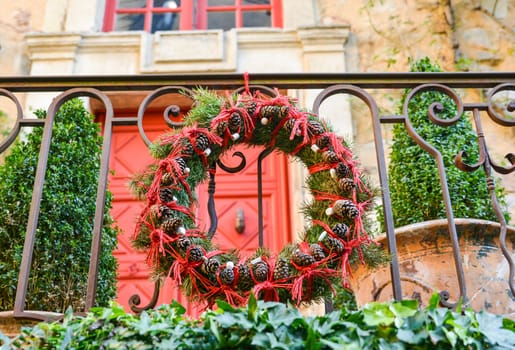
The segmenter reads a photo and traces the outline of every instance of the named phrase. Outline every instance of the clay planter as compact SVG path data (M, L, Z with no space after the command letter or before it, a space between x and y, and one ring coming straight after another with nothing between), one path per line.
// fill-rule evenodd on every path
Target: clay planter
M41 321L21 319L13 318L13 311L0 311L0 333L12 338L20 334L22 327L32 327ZM37 311L36 313L43 317L50 319L59 319L62 315L57 313L41 311Z
M419 300L422 307L427 305L429 299L435 291L448 291L451 297L450 301L455 302L459 296L459 289L452 249L447 227L447 220L434 220L397 228L396 233L399 266L402 285L403 298ZM469 304L474 310L483 310L515 319L515 299L509 290L508 282L509 274L508 262L502 254L499 244L500 225L494 222L471 219L455 219L462 259ZM357 266L350 281L359 306L372 301L385 301L393 299L390 270L389 266L374 270L361 266ZM506 244L513 257L515 241L515 227L507 227ZM386 247L387 243L386 235L382 235L377 240Z

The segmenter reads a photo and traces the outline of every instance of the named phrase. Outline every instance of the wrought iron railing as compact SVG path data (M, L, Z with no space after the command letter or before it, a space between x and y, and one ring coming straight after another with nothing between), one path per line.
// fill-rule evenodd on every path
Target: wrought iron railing
M496 197L492 171L503 174L513 173L515 169L515 156L510 152L506 156L510 163L506 166L499 165L492 159L486 145L481 119L486 116L502 127L514 128L515 120L499 114L493 107L493 98L497 93L515 91L515 73L380 73L358 74L256 74L250 76L251 88L272 92L271 88L308 90L321 89L311 109L317 114L322 103L329 97L337 94L352 95L364 102L368 107L372 123L386 232L389 249L392 256L390 267L394 299L402 299L402 294L391 201L388 180L387 156L382 131L383 124L403 123L414 140L435 158L441 180L443 199L446 209L449 235L453 248L454 262L460 295L451 296L453 300L467 300L467 292L462 259L445 170L440 152L419 136L411 124L406 107L401 115L382 115L379 111L378 101L373 97L372 91L391 91L409 88L413 89L407 100L416 93L429 90L442 92L453 99L459 112L454 119L441 120L433 110L428 112L431 122L445 127L456 122L463 112L471 112L477 133L480 158L476 164L469 165L461 161L457 165L462 171L472 171L482 167L485 173L494 208L500 225L499 234L500 248L509 268L509 277L506 284L511 294L515 296L513 252L507 246L507 225ZM160 96L200 86L220 90L241 89L244 85L244 75L232 74L208 75L85 76L47 77L0 77L0 95L12 101L16 108L16 123L8 136L0 145L0 153L4 152L14 141L22 129L29 127L44 127L43 136L34 184L32 202L26 229L26 236L13 313L15 318L46 319L39 313L26 310L25 304L43 186L51 140L52 126L56 112L65 101L75 97L88 97L100 100L105 107L104 137L97 196L85 308L90 309L95 303L101 235L109 169L109 161L113 129L121 125L137 125L144 141L149 144L142 122L148 104ZM116 117L107 91L127 92L132 91L151 91L140 105L137 117ZM25 115L18 95L37 92L52 92L57 95L49 105L45 119L34 119ZM480 102L463 102L455 88L488 89L487 100ZM214 174L209 185L210 197L209 201L211 225L209 232L210 237L215 233L217 224L213 195L215 190ZM258 192L259 208L259 244L263 244L262 194ZM171 127L181 127L167 117L177 111L177 106L169 106L163 114ZM243 160L239 166L230 168L219 162L218 166L228 171L238 171L246 165L243 154L235 154ZM450 307L454 306L447 291L440 291L443 304ZM505 103L507 112L515 112L515 100L511 94L512 100ZM147 307L139 308L135 297L131 302L135 311L154 306L154 298ZM265 149L260 156L260 163L271 150Z

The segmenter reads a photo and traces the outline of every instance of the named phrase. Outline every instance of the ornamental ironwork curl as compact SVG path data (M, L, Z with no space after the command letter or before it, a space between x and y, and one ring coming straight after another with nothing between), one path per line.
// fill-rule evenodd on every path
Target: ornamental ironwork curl
M515 84L506 83L508 84L502 84L494 88L489 92L486 105L484 104L466 106L466 110L472 111L473 120L478 137L479 160L473 164L469 164L465 162L466 154L461 150L454 159L454 164L461 170L467 172L472 172L482 167L485 173L487 186L494 211L500 224L499 242L502 253L508 263L509 271L508 284L512 295L515 295L515 265L511 253L508 249L506 244L507 224L502 211L501 207L497 198L495 180L492 173L492 168L498 173L506 175L515 171L515 154L509 153L504 156L509 162L510 166L503 166L495 162L488 151L486 140L481 121L480 114L481 110L485 110L493 121L503 126L515 126L515 120L508 119L497 113L493 107L493 99L495 95L502 91L515 91ZM515 111L515 98L506 103L506 109L509 113Z
M144 131L143 121L146 111L149 105L158 98L166 94L179 93L183 94L185 96L192 96L193 92L189 89L179 86L166 86L155 90L146 96L139 106L137 117L137 124L140 135L147 146L148 146L152 143ZM184 123L171 120L169 115L178 116L180 112L180 106L173 104L166 107L163 113L163 118L166 124L172 128L179 128L185 125Z
M443 119L438 116L444 109L443 105L439 102L433 102L428 109L427 114L430 121L437 125L446 127L457 123L462 116L464 111L464 106L461 99L455 91L445 85L437 84L424 84L412 89L405 99L402 109L406 130L412 139L435 159L437 165L448 224L449 235L453 249L453 255L459 289L459 296L457 301L453 303L449 301L451 296L450 292L445 290L439 292L440 298L440 302L444 307L455 308L462 301L467 304L467 295L465 278L458 238L451 201L450 193L447 181L447 174L442 155L436 148L424 140L419 134L411 122L408 110L409 104L414 97L421 93L430 91L443 93L454 101L456 109L456 114L452 117L448 119Z
M15 123L6 139L0 142L0 153L4 152L16 139L20 131L22 126L41 126L44 124L44 120L31 118L29 119L23 117L23 110L21 105L18 99L14 94L7 90L0 88L0 96L4 96L10 100L15 104L16 110L16 119Z

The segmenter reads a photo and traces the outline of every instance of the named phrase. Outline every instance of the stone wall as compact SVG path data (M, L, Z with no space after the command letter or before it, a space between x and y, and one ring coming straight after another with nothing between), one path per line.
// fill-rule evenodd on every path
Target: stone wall
M408 59L429 56L447 71L459 70L480 71L515 71L515 17L508 14L515 13L515 2L508 0L315 0L311 1L283 0L284 7L302 6L301 10L285 11L285 25L289 28L308 25L333 26L350 25L350 33L345 49L345 71L350 72L388 72L407 71ZM29 32L90 31L100 27L101 16L94 16L103 2L99 0L86 3L78 0L20 0L2 3L2 17L0 21L0 75L24 75L30 72L25 34ZM351 101L354 111L352 130L357 151L365 166L372 174L375 170L375 158L372 140L371 123L362 104ZM486 135L495 135L495 142L489 141L494 159L501 163L505 154L515 149L515 130L499 126L485 120ZM394 100L399 97L389 91L377 91L375 97L380 99L381 108L386 112L394 111ZM515 180L512 174L503 178L503 185L507 190L515 224ZM0 98L0 109L8 113L12 123L14 116L14 106L5 99ZM470 92L464 97L464 101L480 101L485 95L481 92ZM390 130L385 128L387 138ZM19 97L24 104L24 95ZM387 98L381 98L386 92Z
M1 6L2 14L0 18L0 76L24 75L29 74L29 63L25 54L25 50L24 35L31 31L39 30L43 23L44 12L39 10L44 7L46 0L19 0L17 1L3 1ZM12 103L3 98L0 98L0 110L6 113L10 118L10 124L12 124L16 109ZM0 131L6 126L2 125ZM21 96L23 102L23 96Z
M320 24L350 24L350 34L347 46L347 72L399 72L408 70L410 57L414 60L428 56L446 71L515 71L515 17L507 15L515 12L515 2L508 0L318 0ZM372 174L377 173L372 131L372 124L365 106L361 102L353 101L354 142L358 154L366 169ZM515 150L515 128L500 127L487 118L483 118L483 125L489 148L495 162L507 164L504 155ZM501 177L502 184L508 193L508 202L512 218L511 224L515 224L515 176L511 175ZM400 96L389 91L377 91L375 95L384 113L393 113L395 109L395 101ZM479 102L485 100L485 91L461 91L464 102ZM389 137L391 127L385 126L385 138ZM506 116L515 118L515 113L504 112ZM498 109L502 110L504 106L499 100Z

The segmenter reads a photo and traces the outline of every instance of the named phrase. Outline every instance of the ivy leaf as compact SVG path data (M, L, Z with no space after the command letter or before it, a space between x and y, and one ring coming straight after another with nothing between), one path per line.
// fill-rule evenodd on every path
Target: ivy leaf
M455 348L458 338L458 337L454 332L447 330L445 327L441 329L445 335L446 338L449 342L453 348Z
M404 300L399 302L395 302L390 305L389 310L396 316L395 321L396 326L399 327L403 324L404 320L409 317L414 315L417 311L418 306L418 302L415 300Z
M231 312L235 312L236 310L235 308L225 301L223 300L217 300L216 303L219 309L224 311Z
M397 338L402 341L408 344L414 344L412 345L422 344L424 340L428 338L428 333L424 330L420 332L416 332L412 330L408 329L400 329L397 333Z
M250 293L247 306L249 320L254 320L256 319L256 315L257 309L258 308L257 301L253 293Z
M481 332L487 339L492 345L497 345L509 348L515 348L515 331L512 329L507 329L503 328L503 321L502 317L494 315L482 311L476 314L476 318L478 322L479 328Z
M386 325L386 326L390 325L395 321L395 317L394 313L390 310L389 305L373 302L365 306L363 310L364 317L364 321L367 325L372 327L380 325Z
M361 350L363 349L360 345L353 342L354 343L347 343L342 341L338 342L330 341L325 339L321 339L321 343L328 346L330 349L339 350L343 349L348 350Z
M440 297L438 293L433 293L429 300L427 309L433 310L437 308L440 302Z

